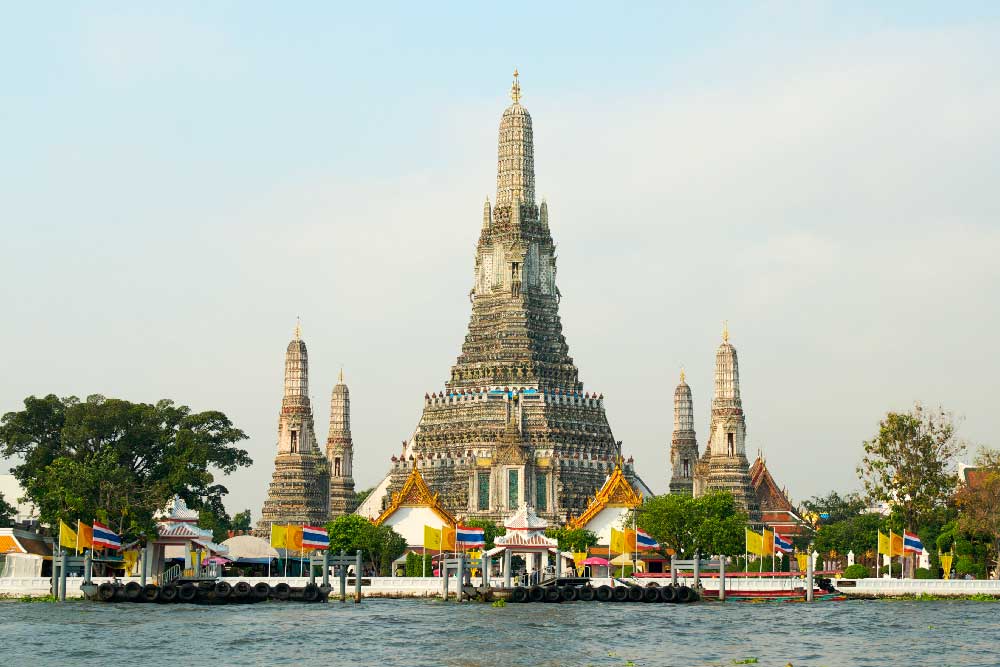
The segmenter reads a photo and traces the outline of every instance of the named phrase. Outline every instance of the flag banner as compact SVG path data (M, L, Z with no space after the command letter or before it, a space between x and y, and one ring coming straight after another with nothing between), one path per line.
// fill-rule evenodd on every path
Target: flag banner
M774 542L774 551L779 554L786 553L791 553L793 550L793 545L791 540L781 535L776 530L773 532Z
M626 549L625 544L625 537L623 532L615 529L611 527L610 546L610 551L616 553L625 553Z
M286 549L299 551L303 549L303 530L302 526L292 525L288 525L286 528L286 535L285 539L286 543L285 547Z
M121 550L122 546L121 539L118 535L102 524L94 520L92 530L92 543L94 548L109 548L115 550Z
M746 527L745 532L746 552L758 555L763 555L763 551L762 536Z
M890 531L890 557L901 556L904 554L904 546L903 535L895 534Z
M801 572L806 572L808 567L808 561L809 555L804 553L795 554L795 555L800 573Z
M133 576L137 572L137 568L139 557L139 552L136 550L127 550L122 553L124 562L125 576Z
M329 536L325 528L312 526L303 526L302 533L302 546L307 549L316 549L325 550L329 548Z
M456 531L455 527L449 526L442 526L441 531L441 551L453 551L457 549L456 542Z
M638 550L650 550L657 549L661 546L654 538L644 531L638 529L635 531L636 537L636 545Z
M456 536L456 543L460 548L485 547L485 533L484 528L467 527L459 525L457 529Z
M93 531L92 527L79 521L78 520L77 537L77 549L80 550L87 548L93 549Z
M950 577L953 559L953 554L940 554L940 563L943 571L943 575L944 579L950 579Z
M877 553L880 554L889 555L890 551L890 543L889 536L884 534L879 531L878 534L878 542Z
M637 551L636 531L631 529L626 529L624 532L624 543L626 553L631 553Z
M59 521L59 544L62 549L77 549L77 533L61 520Z
M424 528L424 541L423 548L441 551L441 530L425 525Z
M904 531L903 536L903 549L904 553L908 553L921 554L923 551L923 545L917 534L909 531Z
M270 531L271 529L270 538L270 546L274 548L286 548L286 525L271 524Z
M762 530L761 544L762 546L762 551L761 555L773 555L774 551L774 533L766 528Z

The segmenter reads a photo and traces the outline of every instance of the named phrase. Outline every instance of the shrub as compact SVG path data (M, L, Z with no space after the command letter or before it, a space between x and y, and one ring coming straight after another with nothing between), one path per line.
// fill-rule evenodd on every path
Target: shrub
M891 566L891 572L892 576L897 577L902 574L902 567L901 563L895 562ZM883 566L879 570L880 574L887 574L889 570L887 566Z
M844 571L843 576L844 578L853 579L862 579L870 577L870 570L864 565L856 563L847 567Z
M928 568L918 567L914 573L914 579L934 579L936 578L933 574Z

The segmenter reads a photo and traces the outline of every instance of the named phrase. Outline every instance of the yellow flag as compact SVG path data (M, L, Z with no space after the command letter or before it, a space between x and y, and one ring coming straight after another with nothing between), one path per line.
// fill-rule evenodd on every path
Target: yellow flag
M136 572L139 553L137 550L127 550L123 552L123 557L126 576L131 576Z
M626 553L624 533L611 527L610 551L616 553Z
M890 543L889 536L884 534L879 531L878 534L878 544L877 553L880 554L889 555L890 551Z
M441 549L444 551L452 551L456 550L456 528L453 526L448 526L446 525L441 527Z
M286 548L286 526L275 524L271 524L270 544L272 548Z
M635 530L629 529L624 530L624 541L625 551L629 553L636 552L637 550L636 544L637 534Z
M88 548L93 549L93 530L91 526L78 521L77 538L77 550Z
M763 551L762 536L746 527L745 532L746 552L758 555L763 555Z
M576 568L578 573L582 574L583 568L583 562L587 557L587 552L573 552L574 564Z
M890 542L891 552L890 557L901 556L904 554L904 542L902 534L895 534L890 531Z
M424 549L442 550L442 539L441 530L425 525L424 528Z
M803 553L795 554L800 573L801 572L807 572L809 554Z
M774 555L774 535L773 531L768 530L765 528L762 532L762 550L761 555Z
M302 550L303 546L302 545L303 533L302 526L288 525L286 528L286 548L294 550Z
M77 534L66 524L60 519L59 532L59 542L62 549L70 548L75 549L77 548Z
M953 560L953 554L947 553L949 554L940 554L940 561L943 572L944 579L950 579L951 568Z

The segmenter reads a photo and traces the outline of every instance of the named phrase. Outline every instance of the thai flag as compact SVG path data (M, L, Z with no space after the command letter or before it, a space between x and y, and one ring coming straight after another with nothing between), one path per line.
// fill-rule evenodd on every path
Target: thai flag
M321 550L329 548L329 536L326 530L322 527L308 526L303 526L302 533L302 544L303 548L312 549L319 549Z
M647 550L656 549L660 547L659 543L654 538L644 531L637 529L636 532L636 550Z
M93 521L93 531L92 542L93 548L108 548L116 550L121 550L122 546L121 538L107 527L97 521Z
M917 534L908 531L904 531L903 552L906 553L922 554L924 548L922 543Z
M466 548L473 547L485 547L484 528L458 526L456 532L456 544Z
M774 537L774 552L789 553L793 552L793 545L790 539L782 537L775 529L773 533Z

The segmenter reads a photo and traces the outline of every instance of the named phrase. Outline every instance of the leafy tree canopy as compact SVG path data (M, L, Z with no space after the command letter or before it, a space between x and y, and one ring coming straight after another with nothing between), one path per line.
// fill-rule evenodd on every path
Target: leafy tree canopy
M388 575L392 562L405 552L407 545L406 540L387 525L376 526L363 516L350 514L341 516L325 525L330 537L330 552L338 553L342 550L351 555L358 550L362 551L362 558L376 571Z
M251 517L249 509L230 517L221 503L217 506L203 508L199 512L199 527L213 530L213 541L220 542L228 538L230 531L249 531L251 527Z
M0 527L5 527L12 526L16 515L16 508L7 502L6 501L2 493L0 493Z
M370 495L374 491L374 486L369 488L354 492L355 498L354 496L355 507L361 506Z
M573 529L566 527L562 528L549 528L544 532L547 536L558 540L558 548L562 551L584 552L598 543L598 538L596 534L589 530L583 529Z
M6 413L0 421L0 455L21 461L11 469L28 497L38 507L42 523L102 520L129 539L154 534L153 514L164 508L175 494L181 497L191 508L217 510L228 489L216 483L210 467L227 474L252 462L246 451L234 445L248 437L220 411L195 412L164 399L153 405L94 395L81 402L77 397L62 398L50 395L43 398L27 397L24 411Z
M952 416L940 409L931 412L918 403L907 413L889 413L880 423L878 432L873 439L864 443L865 454L857 470L870 500L889 503L899 512L907 528L915 528L921 519L945 504L952 496L957 480L954 470L955 459L964 451L964 444L958 440Z
M680 495L668 494L647 498L636 512L636 522L639 528L647 532L665 548L673 549L678 554L690 556L697 552L706 555L729 555L742 554L744 550L744 529L748 516L738 509L731 494L727 492L712 492L697 498Z
M972 472L969 483L963 483L956 494L955 501L959 510L958 527L969 534L982 537L989 544L994 563L994 578L1000 577L1000 450L981 449L975 463L978 469Z
M852 493L841 495L835 491L823 496L815 496L802 502L802 514L829 515L821 521L828 523L834 523L854 518L865 512L867 508L867 504L865 500L860 494Z

